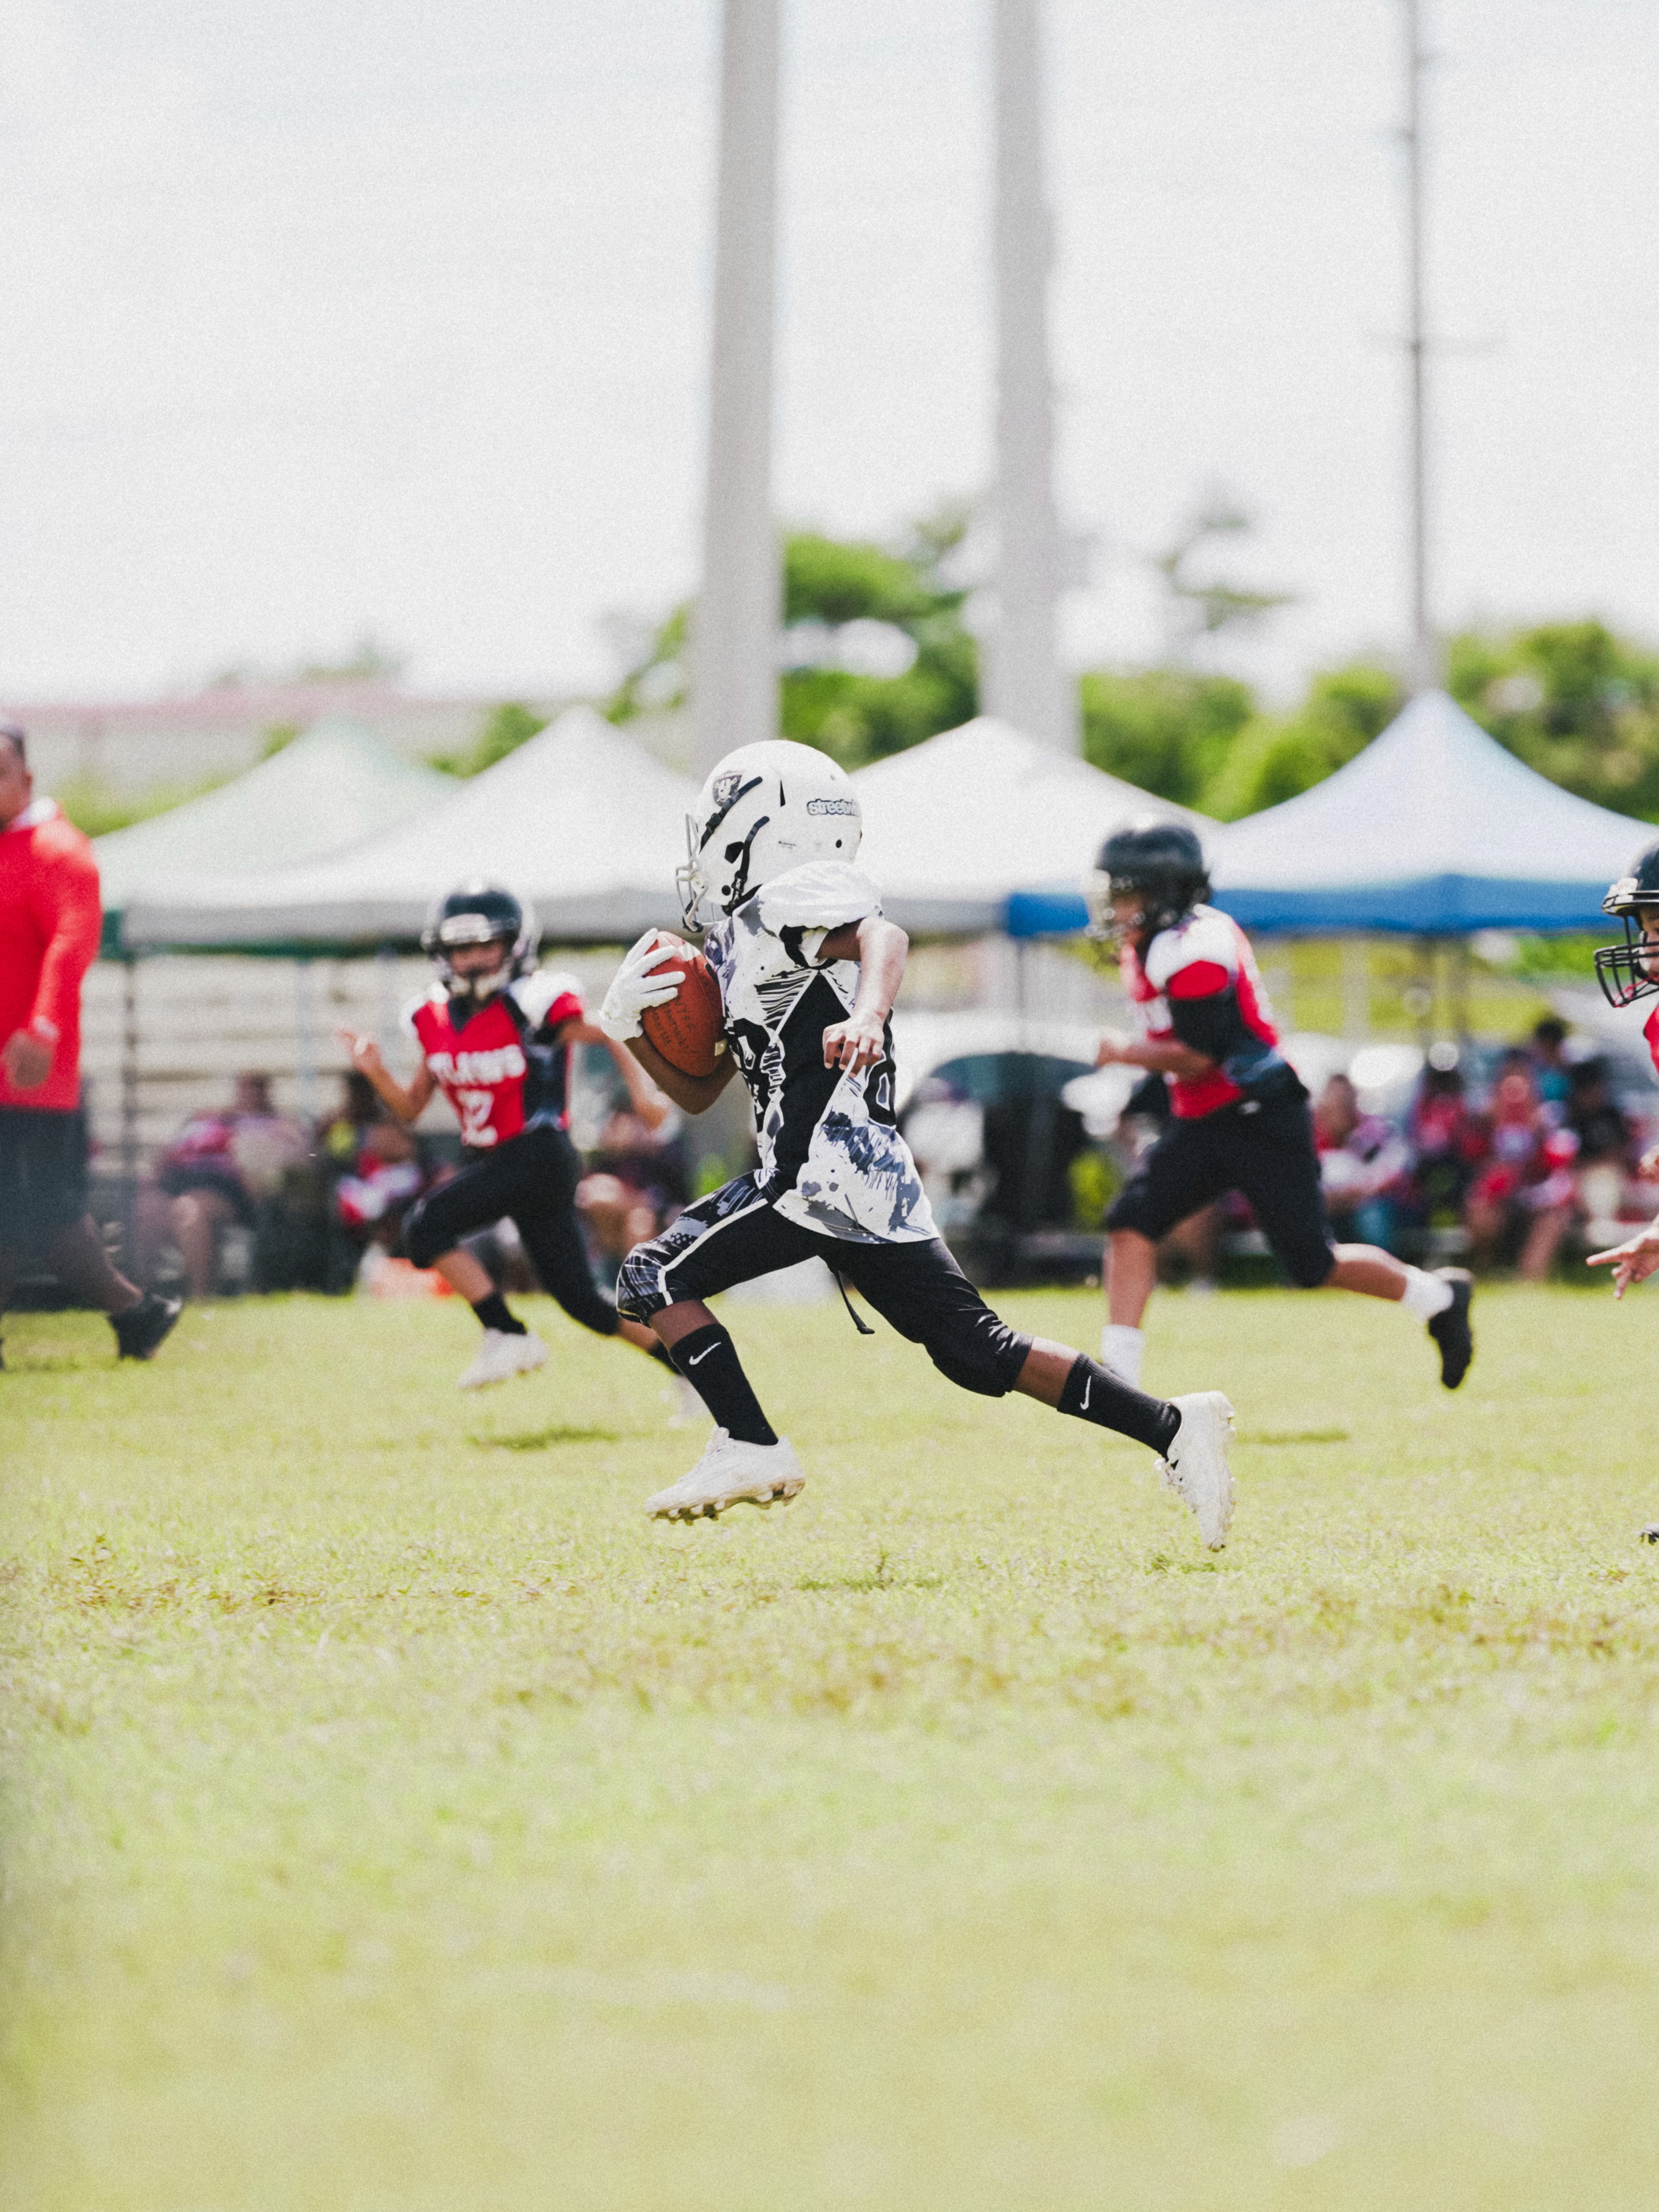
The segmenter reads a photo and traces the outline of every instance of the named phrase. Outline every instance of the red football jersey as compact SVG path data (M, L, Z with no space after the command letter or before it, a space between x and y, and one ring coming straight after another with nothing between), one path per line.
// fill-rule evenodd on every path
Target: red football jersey
M1121 974L1141 1031L1149 1042L1178 1042L1170 1001L1199 1000L1235 991L1239 1042L1273 1050L1279 1037L1249 941L1236 922L1217 909L1201 905L1182 921L1152 938L1144 961L1127 941L1120 952ZM1243 1098L1245 1092L1219 1066L1199 1079L1169 1079L1172 1111L1179 1118L1200 1118Z
M410 1009L405 1022L417 1040L426 1062L458 1117L465 1146L487 1150L519 1134L533 1122L568 1125L569 1052L555 1034L564 1023L582 1018L584 1008L573 977L538 970L516 981L457 1024L454 1006L441 984Z
M1659 1006L1656 1006L1644 1023L1643 1033L1647 1041L1656 1074L1659 1074Z

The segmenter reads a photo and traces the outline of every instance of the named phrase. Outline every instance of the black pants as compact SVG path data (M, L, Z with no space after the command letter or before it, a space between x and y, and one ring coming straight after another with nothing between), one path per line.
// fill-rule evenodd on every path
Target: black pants
M1105 1217L1107 1231L1133 1230L1156 1243L1183 1219L1227 1192L1237 1188L1247 1198L1264 1237L1294 1286L1311 1289L1324 1284L1335 1263L1335 1252L1324 1205L1310 1110L1305 1092L1268 1104L1243 1101L1194 1120L1172 1120Z
M775 1212L748 1174L687 1209L660 1237L633 1249L623 1264L617 1290L620 1311L642 1323L673 1303L702 1298L817 1255L858 1290L901 1336L923 1346L939 1370L960 1386L985 1395L1003 1396L1012 1389L1031 1349L1031 1337L1007 1328L969 1284L942 1241L873 1243L835 1238L799 1226Z
M618 1327L617 1311L594 1282L574 1210L574 1194L581 1170L579 1157L565 1133L549 1125L534 1126L475 1158L457 1176L420 1201L408 1217L404 1233L404 1249L416 1267L428 1267L466 1236L505 1217L512 1219L543 1286L572 1319L602 1335L614 1335Z
M0 1106L0 1251L16 1253L34 1249L82 1220L88 1210L86 1125L82 1111L40 1109Z

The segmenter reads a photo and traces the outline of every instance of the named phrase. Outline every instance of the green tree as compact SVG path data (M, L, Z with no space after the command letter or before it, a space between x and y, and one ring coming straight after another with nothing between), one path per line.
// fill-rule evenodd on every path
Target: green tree
M465 778L481 773L513 752L546 726L547 717L520 702L505 702L487 711L471 744L458 753L432 756L431 764L445 772Z
M1468 632L1451 639L1448 649L1448 687L1466 709L1518 757L1566 789L1620 812L1659 820L1659 658L1651 648L1620 638L1597 620L1540 625L1500 636Z
M1386 669L1362 661L1313 676L1303 704L1287 717L1257 715L1242 732L1196 802L1205 811L1228 821L1282 802L1313 787L1352 759L1391 720L1404 702L1400 680Z
M966 511L952 508L912 526L895 544L842 540L813 532L792 532L785 540L783 588L786 664L780 681L780 730L784 736L819 746L850 768L901 750L972 718L978 706L977 650L961 618L967 590L949 579L946 566L967 531ZM689 696L687 659L693 605L686 601L631 647L623 678L603 710L621 724L646 711L679 708ZM860 664L860 653L901 664L892 672L873 672Z
M1239 736L1255 715L1255 700L1248 685L1226 677L1200 675L1181 669L1161 668L1144 671L1091 671L1079 679L1085 756L1095 765L1159 797L1198 806L1206 790L1222 770Z

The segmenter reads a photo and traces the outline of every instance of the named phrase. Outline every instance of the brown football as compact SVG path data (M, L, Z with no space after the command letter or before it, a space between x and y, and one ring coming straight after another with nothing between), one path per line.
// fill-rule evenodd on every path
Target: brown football
M660 939L676 947L672 963L663 965L680 969L684 978L672 1000L641 1011L641 1019L644 1035L665 1060L680 1073L698 1078L715 1073L724 1048L722 1004L719 983L710 965L701 951L664 931Z

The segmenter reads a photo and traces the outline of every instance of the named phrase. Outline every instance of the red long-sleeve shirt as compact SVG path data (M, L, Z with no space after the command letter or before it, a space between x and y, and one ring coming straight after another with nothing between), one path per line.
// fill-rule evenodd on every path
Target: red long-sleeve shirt
M101 917L98 872L90 842L47 799L33 802L0 834L0 1046L18 1030L27 1030L54 1047L52 1067L45 1084L27 1092L12 1087L0 1062L0 1105L47 1110L71 1110L78 1104L82 980L99 949Z

